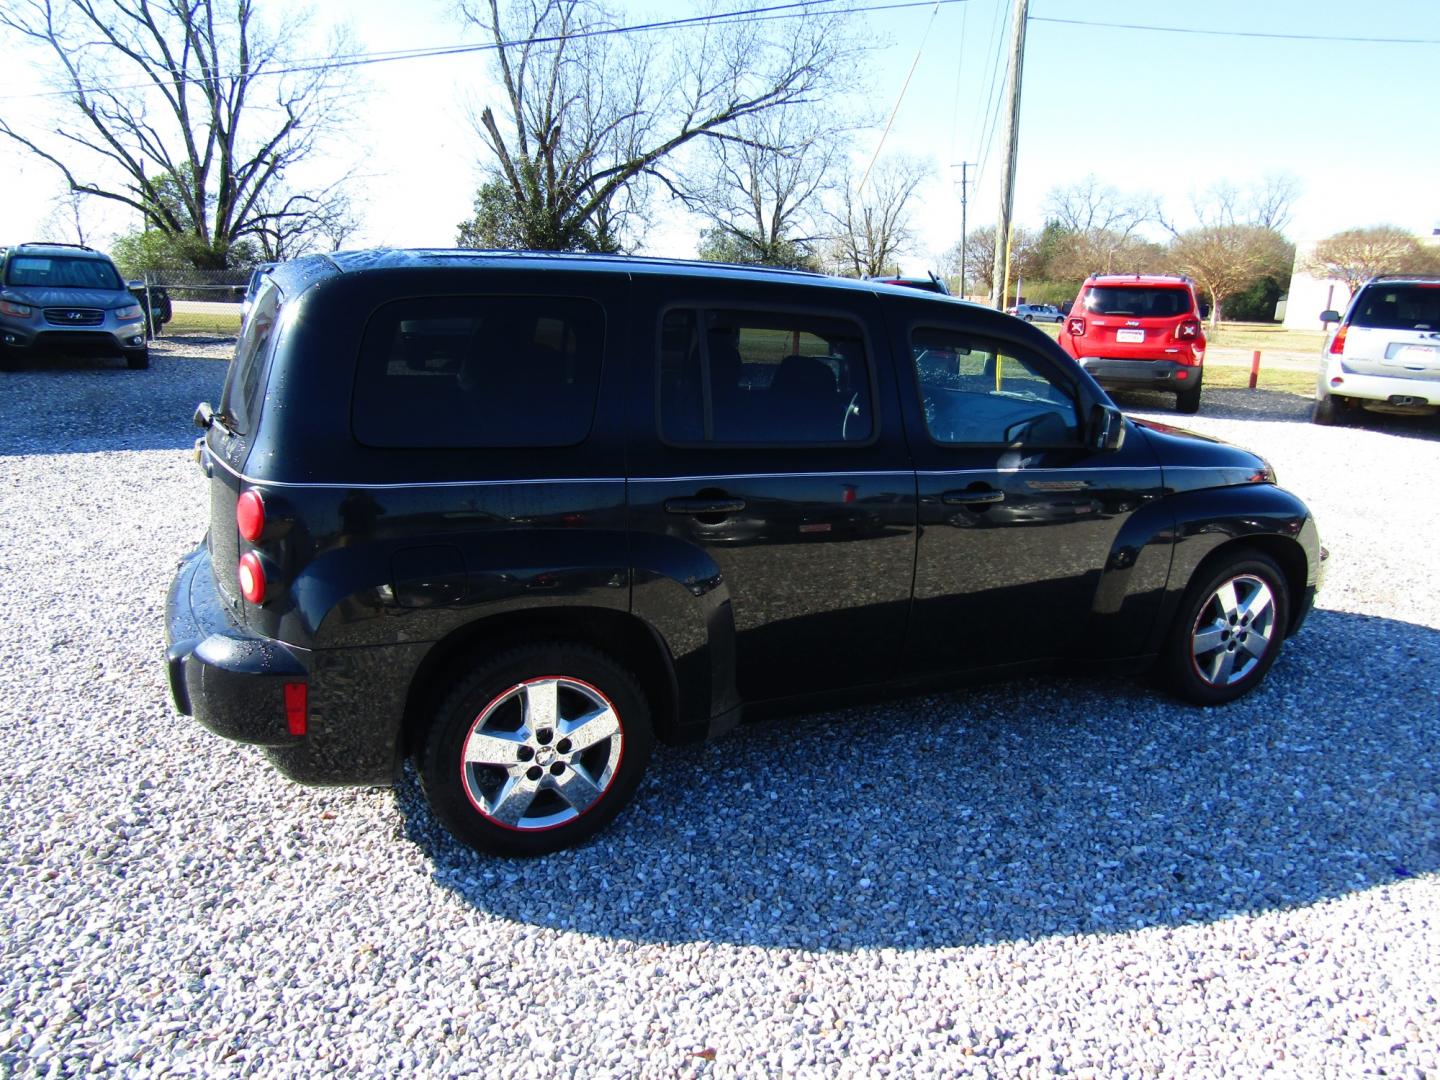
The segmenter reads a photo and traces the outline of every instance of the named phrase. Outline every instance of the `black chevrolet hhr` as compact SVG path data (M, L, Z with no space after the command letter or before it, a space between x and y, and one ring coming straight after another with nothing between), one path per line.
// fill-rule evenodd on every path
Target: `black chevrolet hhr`
M792 272L631 258L452 251L377 251L312 257L275 267L261 285L216 406L199 405L197 457L210 485L210 531L177 572L168 600L169 673L176 706L222 736L259 745L285 774L308 783L388 784L411 755L436 813L463 840L490 853L539 854L569 846L601 829L631 799L655 742L714 738L751 712L1062 665L1093 671L1155 669L1172 692L1201 705L1228 702L1256 686L1311 608L1322 567L1313 517L1252 452L1120 415L1096 383L1039 330L999 312L913 289Z

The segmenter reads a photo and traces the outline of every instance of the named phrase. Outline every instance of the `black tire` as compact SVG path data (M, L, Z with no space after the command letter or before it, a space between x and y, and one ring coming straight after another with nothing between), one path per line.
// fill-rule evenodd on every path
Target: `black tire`
M1034 321L1033 316L1027 314L1023 319L1028 323L1033 323Z
M1162 653L1159 671L1166 686L1177 695L1198 705L1216 705L1235 700L1252 690L1263 678L1279 654L1290 616L1289 588L1282 570L1268 555L1244 547L1203 563L1187 590ZM1264 640L1256 656L1256 639Z
M1199 412L1200 408L1202 388L1198 381L1194 386L1183 391L1177 392L1176 399L1176 406L1177 412L1187 415L1193 415Z
M1357 415L1357 410L1352 401L1338 395L1327 395L1324 399L1316 399L1312 412L1311 421L1318 425L1341 425L1351 422Z
M460 680L438 709L418 756L422 786L433 811L458 839L485 853L509 856L539 856L573 846L604 828L633 797L654 746L649 704L636 678L607 654L583 645L549 642L519 647L491 657ZM581 748L566 738L566 722L588 715L601 722L594 741ZM477 752L514 760L488 762L465 761L473 735ZM553 703L552 718L534 724L531 709L549 711L547 702ZM607 705L612 719L602 716Z
M125 359L128 368L134 370L146 369L149 365L148 347L125 351Z

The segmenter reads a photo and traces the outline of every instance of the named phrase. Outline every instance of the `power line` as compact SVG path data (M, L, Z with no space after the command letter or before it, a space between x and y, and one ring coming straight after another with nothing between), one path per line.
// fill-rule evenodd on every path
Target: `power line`
M865 170L857 187L857 192L863 192L866 183L879 157L920 60L939 9L939 4L937 0L932 11L930 19L927 23L913 61L898 93L896 102L878 141L873 155Z
M356 53L330 57L303 58L283 67L253 73L254 77L271 77L347 67L360 67L392 62L459 55L532 45L553 44L569 40L650 32L696 25L725 25L735 23L811 17L816 14L832 15L879 12L965 3L969 0L909 0L880 4L853 4L848 7L826 7L822 13L815 10L819 6L841 3L845 0L796 0L792 2L741 10L569 33L506 41L431 47L409 50ZM69 96L76 93L91 93L103 90L153 89L153 82L96 86L17 94L0 94L0 101ZM210 81L212 75L203 73L176 79L172 82L199 83ZM233 72L213 76L217 78L233 78Z
M992 123L989 116L994 107L997 75L1000 67L1001 59L1004 55L1003 42L998 32L1001 25L1000 15L1003 10L1002 0L996 0L995 5L990 36L990 47L994 52L989 85L977 103L976 120L976 141L972 155L978 163L982 158L982 152L987 146L986 128ZM980 182L980 171L977 167L977 188Z
M1224 37L1311 41L1324 41L1340 43L1381 44L1411 44L1434 45L1440 44L1440 39L1360 37L1330 35L1221 30L1115 23L1053 17L1030 16L1028 21L1118 29Z

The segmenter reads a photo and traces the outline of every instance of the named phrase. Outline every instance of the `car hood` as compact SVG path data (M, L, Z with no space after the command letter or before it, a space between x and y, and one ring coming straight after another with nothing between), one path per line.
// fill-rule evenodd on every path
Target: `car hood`
M1274 471L1264 458L1252 452L1215 438L1153 421L1130 419L1153 449L1162 469L1166 489L1173 492L1260 482L1274 482Z
M4 299L37 307L88 307L106 309L123 307L135 303L128 291L73 288L50 288L24 287L20 288L5 288L0 294Z

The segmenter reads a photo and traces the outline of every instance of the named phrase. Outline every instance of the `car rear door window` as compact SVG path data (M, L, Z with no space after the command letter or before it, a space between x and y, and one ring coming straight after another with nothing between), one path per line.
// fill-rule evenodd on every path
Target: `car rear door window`
M1078 411L1072 390L1055 380L1044 363L1015 347L948 330L917 328L911 335L912 360L928 434L938 444L1061 446L1079 443Z
M871 439L874 431L871 378L863 332L855 322L830 316L786 312L677 309L664 314L660 332L659 399L661 433L667 441L682 445L823 445L862 443Z
M370 446L404 448L525 448L571 446L585 441L594 420L604 346L604 316L593 300L558 297L474 296L412 299L384 305L370 318L363 341L351 419L357 441Z

